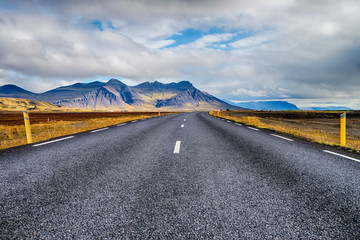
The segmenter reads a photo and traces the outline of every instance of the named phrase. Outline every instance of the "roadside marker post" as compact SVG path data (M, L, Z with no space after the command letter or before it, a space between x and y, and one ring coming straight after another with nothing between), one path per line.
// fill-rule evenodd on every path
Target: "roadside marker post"
M30 124L29 115L27 111L23 111L23 115L24 119L25 127L27 139L27 143L31 143L33 142L32 139L31 129Z
M340 128L340 133L341 131L340 138L340 142L341 146L346 146L346 113L342 113L344 114L341 114L340 123L341 121Z
M220 111L217 111L217 117L221 116L220 115Z
M159 110L158 116L162 116L161 115Z

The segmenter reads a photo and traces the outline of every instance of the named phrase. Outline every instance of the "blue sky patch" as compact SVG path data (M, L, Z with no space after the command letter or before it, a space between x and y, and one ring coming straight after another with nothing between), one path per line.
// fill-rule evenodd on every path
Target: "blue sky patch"
M115 30L115 28L112 23L111 21L107 21L103 22L99 20L95 20L90 23L90 24L99 30L102 31L106 28L108 28L114 30Z
M170 48L175 47L181 45L187 44L195 41L201 38L203 35L204 34L199 31L194 29L189 28L191 29L186 29L186 30L181 32L178 34L173 35L165 40L173 40L176 42L172 44L165 47L163 48Z
M236 30L226 31L224 29L218 28L213 27L205 31L203 31L191 28L185 30L177 34L175 34L165 40L174 40L175 42L167 46L163 47L164 48L171 48L176 47L181 45L185 45L194 42L207 35L221 34L228 33L234 34L234 35L231 39L224 41L217 42L207 46L207 48L214 49L231 50L229 43L245 38L247 38L253 34L249 31Z
M95 20L91 22L91 24L101 31L103 31L104 30L102 22L98 20Z

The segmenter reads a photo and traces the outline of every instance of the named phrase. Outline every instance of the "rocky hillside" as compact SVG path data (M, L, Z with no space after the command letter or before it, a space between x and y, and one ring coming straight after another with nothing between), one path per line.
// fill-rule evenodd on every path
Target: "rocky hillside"
M128 86L117 79L112 79L107 82L78 83L68 86L64 86L40 94L32 93L14 85L5 85L0 88L0 97L24 98L33 100L49 102L58 105L85 109L100 110L127 110L131 111L144 110L167 110L171 111L176 110L206 110L229 109L235 110L244 108L231 105L207 93L199 90L193 86L193 84L187 81L165 84L158 82L145 82L135 86Z

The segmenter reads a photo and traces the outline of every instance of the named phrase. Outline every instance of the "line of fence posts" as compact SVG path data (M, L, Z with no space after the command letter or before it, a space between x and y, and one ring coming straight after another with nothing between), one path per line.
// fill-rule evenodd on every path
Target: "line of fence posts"
M342 146L346 146L346 112L344 112L340 117L340 145ZM24 110L23 113L25 127L27 140L27 143L31 143L33 142L32 138L30 122L29 114L28 112ZM220 111L216 111L217 113L217 117L221 116L220 115ZM160 110L158 113L159 116L161 116ZM213 111L211 111L210 114L213 114Z

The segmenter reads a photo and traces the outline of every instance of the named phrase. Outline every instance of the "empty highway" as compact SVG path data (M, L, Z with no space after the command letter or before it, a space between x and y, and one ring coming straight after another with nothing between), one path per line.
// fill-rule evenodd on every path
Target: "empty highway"
M333 148L311 143L292 137L223 120L198 112L165 116L118 125L43 142L0 151L0 239L223 239L360 239L360 155L344 152Z

